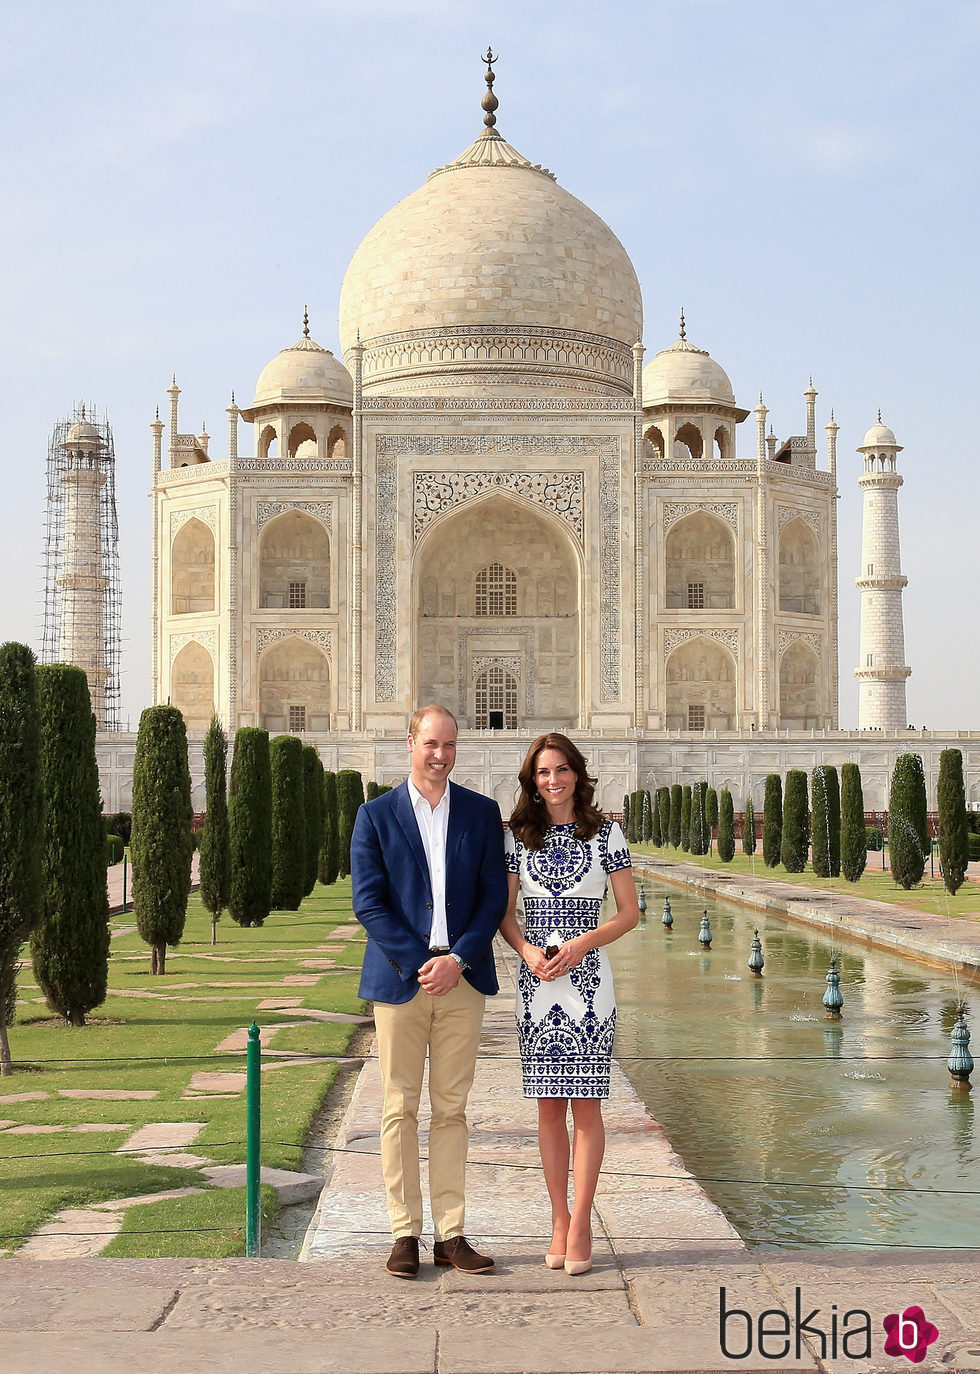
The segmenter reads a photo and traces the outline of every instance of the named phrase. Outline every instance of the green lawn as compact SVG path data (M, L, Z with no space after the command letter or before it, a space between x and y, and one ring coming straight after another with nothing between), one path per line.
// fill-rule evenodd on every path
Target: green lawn
M936 860L936 877L930 877L928 861L923 882L916 888L907 891L896 884L888 870L882 870L880 853L869 853L867 868L858 883L850 883L841 877L824 879L817 876L809 866L803 873L789 873L780 865L773 869L767 868L762 858L761 845L754 856L745 856L738 847L732 862L724 863L714 854L696 857L680 849L642 844L630 846L637 856L647 855L668 861L708 870L755 877L878 901L889 902L917 910L954 918L980 919L980 883L966 881L955 895L948 894L939 875L938 856Z
M336 926L352 924L349 880L327 888L319 885L298 912L273 913L261 928L241 929L225 915L218 926L218 945L210 945L210 919L197 898L191 897L183 943L168 953L165 977L149 975L149 952L133 929L133 914L114 918L109 995L82 1029L69 1029L50 1015L34 983L28 959L20 974L17 1013L9 1032L15 1072L0 1080L0 1123L54 1128L43 1133L15 1134L0 1128L0 1169L4 1179L4 1215L0 1224L0 1253L10 1253L58 1210L181 1187L209 1185L198 1169L154 1164L113 1153L138 1127L152 1123L196 1123L202 1127L189 1150L216 1163L245 1162L245 1091L226 1097L185 1097L195 1072L245 1072L244 1053L216 1048L255 1020L264 1029L297 1020L297 1008L357 1013L365 1009L356 992L364 944L362 934L333 936ZM104 1253L116 1255L222 1256L244 1254L244 1190L210 1190L204 1194L128 1209L125 1229ZM301 1168L303 1142L337 1072L334 1062L325 1061L274 1069L262 1073L262 1164L285 1169ZM307 1022L276 1033L272 1049L333 1057L346 1051L355 1028L344 1024ZM153 1098L103 1099L62 1094L107 1089L152 1091ZM262 1000L296 998L289 1008L258 1010ZM277 1208L275 1193L264 1189L263 1210L269 1220ZM23 1093L44 1094L39 1100L3 1101Z

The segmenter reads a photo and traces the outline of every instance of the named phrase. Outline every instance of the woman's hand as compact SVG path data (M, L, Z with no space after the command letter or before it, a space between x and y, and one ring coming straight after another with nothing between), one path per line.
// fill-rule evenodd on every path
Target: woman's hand
M548 981L552 981L569 973L580 964L589 947L580 937L576 937L560 947L556 955L550 960L546 960L543 974L537 975Z
M546 973L549 963L543 950L529 942L525 942L522 952L524 962L532 974L539 979L546 980Z

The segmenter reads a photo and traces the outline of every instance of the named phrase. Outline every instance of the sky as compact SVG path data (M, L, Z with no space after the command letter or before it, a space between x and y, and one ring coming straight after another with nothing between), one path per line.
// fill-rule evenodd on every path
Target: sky
M934 729L979 728L980 636L976 635L977 438L965 423L980 372L977 245L980 1L822 0L816 7L763 0L496 0L170 0L166 6L40 0L5 12L0 72L0 379L4 408L0 637L41 645L46 452L53 427L82 400L107 413L114 432L123 601L122 720L133 725L150 698L151 420L176 372L184 431L209 428L212 457L225 457L229 395L246 405L265 362L300 337L306 304L313 338L338 353L337 302L346 265L372 223L472 141L482 127L483 51L494 46L498 129L526 158L543 164L612 227L633 259L643 292L647 357L673 343L682 306L689 338L724 366L745 409L763 392L777 437L805 432L804 390L813 375L820 442L833 405L838 424L841 726L856 728L861 504L857 448L879 409L900 443L902 546L909 722ZM738 456L755 456L753 418L740 427ZM241 426L240 453L252 452L250 426Z

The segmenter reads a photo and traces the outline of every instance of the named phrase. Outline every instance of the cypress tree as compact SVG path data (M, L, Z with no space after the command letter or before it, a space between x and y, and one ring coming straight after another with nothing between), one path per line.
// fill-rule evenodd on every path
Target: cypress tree
M692 790L691 785L682 785L680 846L683 850L689 852L690 846L691 804Z
M77 666L54 664L37 668L40 733L40 782L45 801L43 833L44 858L40 915L31 937L34 976L49 1005L72 1027L85 1026L85 1014L101 1004L106 998L110 941L102 811L95 746L96 729L85 671Z
M338 810L339 820L339 872L341 877L347 877L350 872L350 845L356 812L364 802L363 784L361 775L357 770L345 769L337 773Z
M227 740L217 716L213 714L204 741L205 795L206 816L199 847L200 897L211 918L211 945L216 944L216 929L221 913L229 905L231 878L229 820L227 793Z
M641 839L643 843L650 843L653 835L653 810L650 791L644 788L642 795L643 801L642 806Z
M806 866L809 846L809 826L807 786L807 777L804 770L792 769L787 772L782 832L781 861L787 872L803 872Z
M867 858L867 844L862 782L859 765L850 762L842 765L841 774L841 868L844 878L851 882L857 882L863 874Z
M711 834L716 833L719 820L719 812L717 790L713 787L707 787L705 791L705 818Z
M839 877L841 870L841 817L840 784L838 772L834 765L825 765L825 778L827 797L830 877Z
M316 885L323 828L323 800L324 770L318 751L313 745L305 744L303 748L304 774L303 792L305 820L305 869L304 896L310 895Z
M763 858L765 865L773 869L780 863L783 825L782 786L779 774L768 774L765 782L763 832L762 838Z
M754 808L752 797L750 793L746 796L745 803L742 836L742 850L747 856L754 854L756 847L756 834Z
M812 866L815 873L821 877L826 878L831 876L830 856L829 813L825 765L818 765L812 770L811 779L812 813Z
M734 819L733 801L729 789L722 789L719 801L719 818L717 844L719 858L724 862L730 862L734 856L735 850Z
M939 855L944 884L949 894L955 894L964 881L969 860L969 849L966 802L961 750L952 748L941 751L937 796Z
M710 831L706 821L705 806L705 800L706 784L702 781L697 781L692 788L690 829L689 834L690 852L694 855L699 856L707 853L710 840Z
M651 843L656 847L661 847L663 841L661 807L660 805L662 789L655 789L651 801Z
M324 772L323 789L323 815L322 838L319 863L319 880L327 886L337 882L339 867L339 838L337 782L335 773L329 770Z
M624 835L628 841L629 835L630 807L630 796L627 792L623 799L623 816L622 827Z
M133 867L133 899L139 935L151 948L150 974L164 975L167 946L175 947L182 939L189 890L192 852L192 805L185 722L179 708L161 705L144 709L140 719L133 770L132 833L130 849Z
M233 919L241 926L261 926L271 910L271 786L269 736L265 730L254 727L240 727L236 732L230 781L229 812L231 849L231 889L229 909Z
M643 812L643 789L636 789L631 798L631 843L638 844L642 841Z
M279 910L297 910L303 898L306 874L306 827L304 807L304 766L302 742L296 736L278 735L269 742L272 806L271 822L272 856L271 908Z
M683 790L681 784L672 784L670 793L669 843L675 849L679 847L681 839L682 806L683 800Z
M8 1034L16 1003L16 972L21 946L29 935L40 911L43 802L39 771L40 730L34 654L28 646L10 641L0 646L0 1077L13 1073Z
M662 848L669 843L670 815L670 788L662 785L657 792L657 809L660 831L660 844Z
M921 758L918 754L907 753L899 756L894 768L889 799L888 822L888 835L891 869L895 881L907 891L921 882L926 858L931 850L926 827L927 810L924 775Z

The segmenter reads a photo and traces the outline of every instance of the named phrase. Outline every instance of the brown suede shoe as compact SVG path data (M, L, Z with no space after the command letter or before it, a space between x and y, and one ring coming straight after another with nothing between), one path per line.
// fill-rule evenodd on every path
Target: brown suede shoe
M487 1256L479 1254L467 1241L464 1236L457 1236L445 1241L435 1241L433 1249L433 1258L436 1266L452 1266L463 1273L474 1274L484 1273L494 1269L494 1260Z
M419 1242L418 1238L407 1236L396 1239L390 1255L386 1265L387 1272L397 1277L411 1279L418 1276L420 1267L419 1258Z

